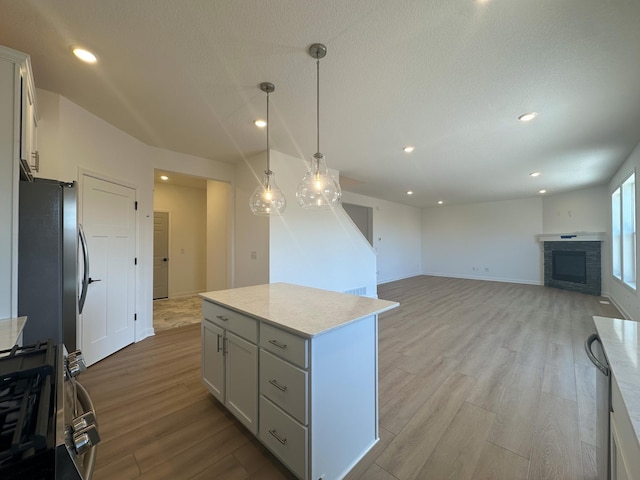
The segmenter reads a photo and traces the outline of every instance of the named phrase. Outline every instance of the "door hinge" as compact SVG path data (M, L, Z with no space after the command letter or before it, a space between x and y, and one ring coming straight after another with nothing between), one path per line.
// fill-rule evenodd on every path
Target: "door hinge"
M135 313L134 316L134 321L137 321L137 313Z
M134 209L137 210L138 210L138 201L135 201L134 204Z
M134 265L137 265L137 257L135 257L134 260Z

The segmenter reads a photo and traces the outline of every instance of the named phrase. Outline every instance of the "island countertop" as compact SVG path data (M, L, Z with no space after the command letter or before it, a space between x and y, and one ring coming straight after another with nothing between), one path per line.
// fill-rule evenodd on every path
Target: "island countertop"
M365 317L395 308L400 304L394 302L284 283L268 284L201 293L203 299L252 316L284 328L305 337L312 337Z
M637 438L640 444L640 325L637 321L594 316L595 325L611 369L615 377Z
M0 350L5 350L13 347L20 336L21 333L27 320L26 315L21 317L15 318L0 319Z

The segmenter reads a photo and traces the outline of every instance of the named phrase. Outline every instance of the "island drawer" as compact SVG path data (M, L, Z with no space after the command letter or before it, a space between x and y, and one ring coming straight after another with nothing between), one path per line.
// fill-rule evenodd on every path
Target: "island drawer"
M232 332L241 337L253 343L257 343L258 339L258 324L256 320L242 314L205 300L203 300L203 317L222 328Z
M307 395L308 373L277 357L261 348L260 353L260 392L304 425L308 425Z
M260 406L259 437L267 447L287 465L298 477L303 479L307 477L308 441L307 428L301 425L263 396L260 396Z
M266 350L302 368L308 368L308 340L294 335L285 331L263 322L260 329L260 346Z

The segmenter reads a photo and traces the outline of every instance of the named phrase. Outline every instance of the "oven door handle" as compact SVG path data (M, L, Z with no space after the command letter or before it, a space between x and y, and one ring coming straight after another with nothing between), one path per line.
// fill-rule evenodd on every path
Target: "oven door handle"
M95 408L88 392L76 379L75 381L76 391L78 400L84 413L91 411L95 413ZM97 449L97 445L93 445L85 455L83 466L84 466L83 479L87 480L91 479L95 468ZM97 419L96 421L96 428L97 426Z

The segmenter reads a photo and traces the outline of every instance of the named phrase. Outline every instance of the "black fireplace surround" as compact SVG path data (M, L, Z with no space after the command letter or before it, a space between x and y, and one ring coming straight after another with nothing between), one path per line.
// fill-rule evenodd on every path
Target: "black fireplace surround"
M546 241L544 245L544 286L565 289L593 295L601 296L601 242L597 241Z

